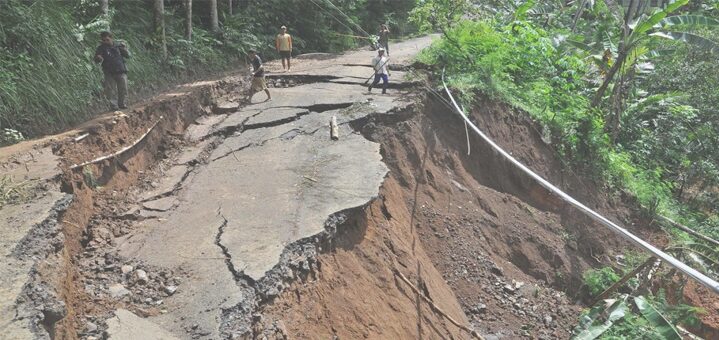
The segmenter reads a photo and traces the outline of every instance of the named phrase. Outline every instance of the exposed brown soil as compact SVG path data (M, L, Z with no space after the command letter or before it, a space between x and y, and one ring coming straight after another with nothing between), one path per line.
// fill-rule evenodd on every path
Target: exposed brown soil
M392 116L375 117L355 123L355 128L381 145L384 160L391 170L377 198L343 225L332 245L318 256L319 269L310 277L293 282L279 296L259 309L263 316L255 321L255 334L267 334L263 329L277 330L277 338L404 339L470 338L470 334L457 328L428 306L395 273L395 269L404 274L434 303L460 323L472 326L483 334L512 338L568 338L587 297L580 275L589 268L614 264L614 257L632 246L565 204L497 156L474 135L470 135L471 155L467 155L465 127L455 115L436 101L419 98L424 103ZM60 143L55 149L65 167L114 152L134 141L158 120L158 125L139 146L117 158L72 171L64 170L63 190L76 196L62 218L65 247L53 262L60 265L38 268L44 281L54 283L68 314L54 325L48 325L55 339L77 339L89 317L106 315L116 308L125 307L140 315L156 315L158 309L140 309L91 296L85 284L88 275L103 276L119 270L113 266L102 273L104 262L87 264L88 253L104 246L95 242L102 226L112 224L107 242L128 232L121 222L104 223L130 203L127 190L141 185L149 170L184 143L177 137L199 116L208 113L215 97L232 90L239 80L189 84L135 108L130 115L108 115L84 127L91 135L79 143ZM508 107L486 99L472 115L477 125L517 158L583 202L661 247L668 239L660 232L648 227L629 198L596 194L604 190L565 167L537 131L537 125ZM717 301L690 282L684 290L686 300L709 309L711 316L702 316L703 323L716 325ZM83 268L101 268L88 274ZM711 338L717 334L702 331Z
M684 299L685 303L702 308L703 312L698 316L700 324L694 327L688 327L692 332L706 339L719 339L719 299L716 295L711 293L707 288L693 281L688 281L683 290Z
M609 260L613 252L628 245L603 228L566 206L562 202L498 157L478 138L470 135L471 155L466 156L467 143L463 124L445 107L431 101L422 113L405 122L388 126L381 126L369 134L377 141L383 141L384 155L395 176L404 183L406 201L418 206L417 225L422 242L436 266L456 293L466 313L472 316L474 324L485 333L514 337L567 338L582 306L578 302L583 295L581 274L587 269ZM591 188L591 184L584 184L570 174L561 174L562 165L540 139L530 122L503 106L486 103L482 110L473 114L482 129L521 160L555 183L572 188ZM601 197L590 197L585 193L583 199L621 221L632 220L631 214L617 202L608 203Z
M108 114L80 127L78 131L91 133L88 137L77 143L66 142L55 145L54 152L62 159L63 177L63 191L76 195L72 203L63 216L62 221L65 243L58 260L59 268L41 268L40 274L56 285L60 299L65 303L67 313L63 319L51 326L54 339L79 339L78 334L84 327L87 317L106 314L118 307L108 301L91 296L84 285L85 279L90 273L82 271L81 261L84 253L93 250L87 248L85 243L93 238L92 227L102 222L103 216L116 216L121 203L129 188L137 185L145 170L153 166L169 152L175 150L179 143L178 136L198 117L209 112L215 98L242 85L239 79L228 78L219 81L195 83L179 86L172 91L136 106L128 114L116 113ZM158 120L154 130L136 146L115 158L70 171L70 166L113 153L135 142ZM123 230L113 230L111 237L122 236ZM153 311L136 311L141 315L148 315ZM105 268L110 273L117 268Z
M467 156L467 145L464 125L447 108L432 100L426 100L428 106L390 118L375 118L355 124L365 136L382 144L384 160L392 170L381 190L381 195L368 211L362 238L353 237L349 248L341 247L318 256L321 268L317 281L299 283L263 310L266 320L284 325L291 338L306 338L313 335L337 335L341 338L417 338L411 295L397 295L404 284L391 279L391 268L398 262L420 262L423 269L423 280L431 282L446 281L475 328L483 334L510 338L525 337L550 339L568 338L587 297L581 276L588 268L615 264L614 256L634 247L562 202L498 157L478 138L470 135L471 155ZM542 141L535 124L523 114L488 100L472 116L479 127L520 160L588 205L656 244L666 244L667 238L638 215L635 203L627 197L609 197L600 194L595 183L580 178L560 162L555 151ZM396 242L398 238L418 237L415 257ZM454 305L454 295L429 291L435 302ZM428 338L454 337L446 330ZM383 215L377 212L380 203L390 208ZM417 273L410 264L404 264L409 273ZM441 277L433 277L433 266ZM430 322L424 313L422 321Z
M261 311L265 318L265 324L281 324L290 339L418 339L469 338L469 334L458 329L429 308L426 302L417 302L417 297L410 287L392 273L396 268L421 288L430 299L457 321L468 324L452 292L433 265L419 241L417 233L410 227L411 213L403 199L402 188L390 177L383 186L379 198L371 204L354 220L341 226L344 230L338 238L331 252L321 255L319 261L320 266L313 280L294 283L273 302ZM422 278L417 277L418 267Z

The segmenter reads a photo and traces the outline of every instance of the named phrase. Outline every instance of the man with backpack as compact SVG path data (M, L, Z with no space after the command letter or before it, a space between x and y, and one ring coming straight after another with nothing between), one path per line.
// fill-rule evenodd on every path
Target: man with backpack
M114 42L112 33L107 31L100 32L101 43L96 50L94 59L96 63L101 63L104 76L103 84L105 97L110 101L111 109L126 109L127 81L127 69L124 59L130 57L127 48L123 42L118 43ZM112 93L117 91L116 104L112 100Z

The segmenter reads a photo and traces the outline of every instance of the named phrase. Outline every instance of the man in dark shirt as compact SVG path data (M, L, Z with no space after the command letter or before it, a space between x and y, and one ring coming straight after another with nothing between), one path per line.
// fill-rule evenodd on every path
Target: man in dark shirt
M386 24L381 24L380 27L378 35L379 37L379 43L380 47L385 49L386 53L386 54L389 58L389 46L388 48L389 36L390 32Z
M102 67L104 75L103 85L106 98L110 101L111 109L126 109L127 107L125 102L127 93L127 70L124 59L130 57L129 53L126 47L123 43L116 44L113 40L112 33L105 31L100 33L101 41L101 45L97 47L94 59L96 63L102 63ZM115 88L117 89L117 104L113 103L111 98Z
M249 103L253 95L258 92L264 90L268 98L265 101L271 100L271 96L266 84L264 72L264 68L262 62L260 58L257 54L255 50L251 50L248 52L248 56L253 69L252 74L253 75L250 89L249 94L245 101Z

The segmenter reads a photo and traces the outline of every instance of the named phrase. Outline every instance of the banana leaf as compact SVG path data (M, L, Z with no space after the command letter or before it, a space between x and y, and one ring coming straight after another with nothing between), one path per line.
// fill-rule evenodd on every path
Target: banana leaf
M592 340L597 338L613 326L618 321L622 319L626 315L627 311L626 296L612 303L606 310L610 311L606 321L595 326L598 316L603 314L605 306L599 306L592 309L588 315L581 320L581 325L583 328L580 333L572 337L573 340Z
M535 5L535 1L534 0L530 0L525 2L517 8L514 14L515 21L516 20L524 20L526 17L527 12Z
M658 24L670 14L686 4L688 4L689 0L678 0L668 5L665 9L664 9L655 13L645 20L638 24L634 30L633 34L642 34L648 31Z
M679 41L685 42L709 51L712 53L719 53L719 44L711 40L695 34L683 32L667 32L659 32L651 33L650 36L660 37L662 38Z
M638 296L633 299L635 304L641 313L650 323L657 332L662 335L663 339L670 340L681 340L682 338L673 325L642 296Z
M661 25L665 27L670 26L681 25L685 25L693 27L699 26L714 27L719 26L719 20L709 17L698 15L679 15L667 17L660 22Z

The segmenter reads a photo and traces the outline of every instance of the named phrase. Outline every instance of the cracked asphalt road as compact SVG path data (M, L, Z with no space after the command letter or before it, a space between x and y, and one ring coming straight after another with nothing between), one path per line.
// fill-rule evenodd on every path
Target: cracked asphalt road
M378 144L369 141L352 129L348 123L374 113L388 114L409 104L398 90L390 90L389 95L367 94L364 80L371 75L371 69L365 66L374 55L372 51L358 51L323 60L297 59L292 73L275 74L274 78L309 79L299 86L271 89L274 101L258 103L265 94L256 94L253 103L229 114L203 120L188 129L186 140L211 141L205 148L210 153L206 161L188 168L188 160L199 153L195 147L184 150L177 158L176 167L167 171L156 192L145 195L144 206L152 205L153 197L173 196L176 201L165 211L153 210L154 218L138 222L136 232L125 237L118 246L123 257L162 267L179 269L189 275L174 295L165 301L167 313L149 319L180 338L221 338L222 311L238 304L246 299L244 285L260 280L279 262L282 252L289 244L321 233L329 216L340 211L364 205L376 196L388 169L382 161ZM393 45L393 64L405 62L430 43L432 39L425 37ZM329 120L336 115L340 128L340 140L332 141L329 135ZM403 72L393 72L392 82L402 85Z

